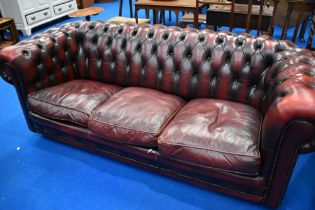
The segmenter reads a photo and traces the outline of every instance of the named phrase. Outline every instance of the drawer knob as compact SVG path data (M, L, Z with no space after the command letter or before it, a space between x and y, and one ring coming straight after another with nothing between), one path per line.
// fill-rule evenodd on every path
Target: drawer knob
M42 13L46 16L48 15L48 12L46 12Z
M70 8L73 6L71 4L67 6Z
M62 8L58 8L58 11L62 11Z
M37 18L34 16L30 18L32 19L30 20L35 20Z

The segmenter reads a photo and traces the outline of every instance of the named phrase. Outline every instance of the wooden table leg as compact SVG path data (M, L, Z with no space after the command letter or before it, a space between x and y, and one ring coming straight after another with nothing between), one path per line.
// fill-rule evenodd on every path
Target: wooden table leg
M133 14L132 5L132 0L129 0L130 13L130 17L133 18Z
M295 42L300 26L303 13L304 13L304 9L305 5L306 4L302 3L298 17L295 28L294 33L292 38L292 42Z
M88 15L85 17L86 21L90 21L91 19L90 15Z
M271 19L269 31L269 36L273 37L272 36L274 31L274 18L275 18L278 7L278 5L280 1L278 0L274 0L274 6L273 15Z
M179 11L175 11L176 24L178 27L179 23Z
M138 10L137 6L135 6L135 21L138 25L138 12L139 8Z
M288 6L288 10L287 15L283 29L282 34L280 39L282 40L286 39L287 34L288 26L291 16L293 8L293 4L289 4Z
M307 22L308 18L304 20L302 24L302 25L298 38L300 41L300 42L304 43L305 42L305 38L304 38L307 26Z
M199 25L198 22L199 8L196 8L194 12L194 26L196 29L200 28L197 26Z
M156 24L157 22L157 10L155 9L153 9L153 24Z
M161 23L165 25L166 22L165 17L165 10L160 10L160 19L159 23Z
M122 16L122 12L123 0L119 0L119 16Z
M149 10L147 9L145 9L146 19L149 19Z

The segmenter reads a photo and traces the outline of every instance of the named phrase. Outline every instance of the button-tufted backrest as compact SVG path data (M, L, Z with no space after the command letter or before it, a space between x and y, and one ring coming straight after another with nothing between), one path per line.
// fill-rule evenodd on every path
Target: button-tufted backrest
M295 53L301 53L300 49L290 42L282 41L275 41L266 36L254 38L247 34L235 35L225 32L216 33L206 30L199 31L192 29L182 29L175 27L168 27L160 25L141 25L93 21L91 22L75 22L51 29L46 32L34 37L19 44L22 55L13 62L17 68L29 68L28 72L24 79L28 86L28 93L32 91L77 78L91 79L124 86L141 86L156 89L183 97L188 100L201 97L226 99L249 104L262 111L268 100L267 94L270 83L277 74L271 75L267 73L275 62L280 62L285 58Z

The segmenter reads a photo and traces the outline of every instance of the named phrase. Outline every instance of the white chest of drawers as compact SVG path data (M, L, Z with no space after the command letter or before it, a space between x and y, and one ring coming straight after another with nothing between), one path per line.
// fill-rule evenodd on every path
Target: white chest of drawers
M1 13L3 17L10 17L14 19L17 29L22 31L24 35L31 35L31 30L35 27L53 20L64 16L77 9L76 0L0 0L0 7Z

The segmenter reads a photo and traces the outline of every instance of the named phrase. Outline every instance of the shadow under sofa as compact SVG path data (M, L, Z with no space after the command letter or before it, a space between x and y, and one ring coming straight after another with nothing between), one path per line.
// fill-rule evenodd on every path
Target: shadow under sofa
M315 61L310 51L296 47L293 43L286 41L276 41L267 36L253 37L247 34L235 35L228 32L212 32L207 30L183 29L158 25L141 25L112 22L93 21L89 22L74 22L52 29L12 46L4 48L0 53L0 65L5 79L15 86L28 125L31 130L57 140L155 171L159 173L244 199L264 204L271 207L279 206L290 178L298 154L315 151L314 133L315 105L314 79L315 73Z

